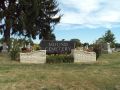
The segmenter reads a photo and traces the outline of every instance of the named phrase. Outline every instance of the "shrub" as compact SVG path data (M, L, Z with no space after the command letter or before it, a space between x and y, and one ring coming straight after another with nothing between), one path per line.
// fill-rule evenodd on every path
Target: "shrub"
M15 42L14 40L13 46L14 47L10 49L10 55L12 60L18 60L19 58L20 50L19 45L16 40Z
M34 44L33 47L34 50L37 51L35 50L40 50L40 48L39 44Z
M69 55L54 55L56 56L52 55L48 55L46 61L46 63L73 63L74 61L73 57Z
M98 44L94 44L93 46L93 50L96 54L96 59L98 59L101 54L101 52L102 50L100 45Z
M31 51L33 50L25 47L22 48L21 49L22 53L32 52Z
M20 49L23 51L21 52L26 52L27 50L28 49L24 47Z

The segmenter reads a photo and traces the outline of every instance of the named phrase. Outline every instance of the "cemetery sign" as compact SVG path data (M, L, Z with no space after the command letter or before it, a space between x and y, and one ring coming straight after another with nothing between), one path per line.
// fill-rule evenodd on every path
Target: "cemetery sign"
M67 53L67 54L71 53L71 49L74 49L74 45L75 47L74 42L70 41L55 41L43 40L42 42L41 40L40 46L42 50L46 50L46 53L49 54L63 54Z

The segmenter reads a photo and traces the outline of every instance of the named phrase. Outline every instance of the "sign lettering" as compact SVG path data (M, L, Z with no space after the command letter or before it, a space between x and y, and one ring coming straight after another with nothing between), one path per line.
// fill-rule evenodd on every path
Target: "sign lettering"
M58 54L71 53L71 49L74 49L74 42L70 41L41 41L40 46L42 50L46 50L47 54Z

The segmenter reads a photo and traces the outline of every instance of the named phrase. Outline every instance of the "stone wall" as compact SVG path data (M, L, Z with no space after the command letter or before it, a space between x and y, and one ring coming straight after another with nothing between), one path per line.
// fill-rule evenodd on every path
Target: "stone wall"
M36 63L34 64L46 63L46 50L38 50L40 51L36 51L27 53L20 53L20 62L23 63Z
M74 61L75 63L80 62L95 62L96 60L96 53L94 52L90 52L79 50L72 50L73 58L74 56Z

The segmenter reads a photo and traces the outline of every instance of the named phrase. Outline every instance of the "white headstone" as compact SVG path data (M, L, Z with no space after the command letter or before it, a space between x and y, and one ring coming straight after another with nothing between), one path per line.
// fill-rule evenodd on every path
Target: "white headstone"
M110 43L107 43L107 45L108 53L111 54L112 52L110 45Z
M27 46L28 49L32 49L31 48L30 42Z
M85 48L88 49L88 45L86 45Z
M2 52L8 52L8 47L6 43L3 43L3 47Z

